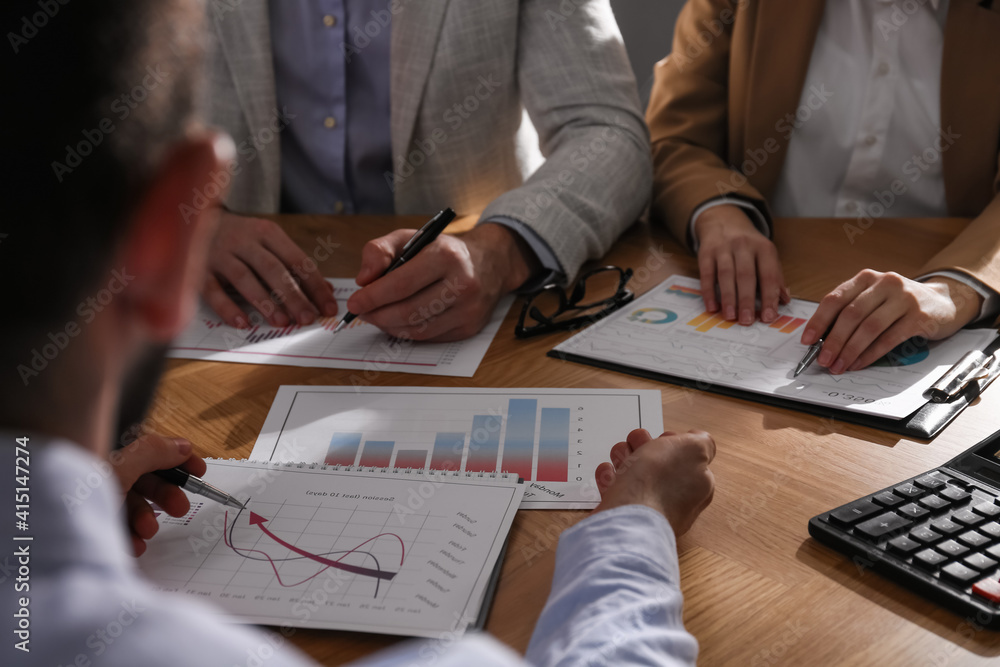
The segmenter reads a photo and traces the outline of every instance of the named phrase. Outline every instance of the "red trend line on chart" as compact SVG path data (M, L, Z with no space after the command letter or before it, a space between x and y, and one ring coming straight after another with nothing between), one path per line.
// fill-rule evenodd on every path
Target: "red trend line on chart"
M399 541L401 550L400 567L405 559L405 546L401 538L394 533L381 533L368 539L342 554L339 558L335 560L305 551L278 537L263 525L268 520L251 511L249 522L251 526L257 525L263 533L279 544L300 555L324 565L324 567L312 575L296 583L286 583L282 580L274 561L270 555L259 549L240 548L239 550L234 546L227 530L223 535L225 544L239 555L243 556L240 551L260 554L268 561L280 585L284 587L294 587L302 584L317 576L330 567L365 576L369 576L379 580L392 580L398 572L385 572L381 568L373 569L356 566L341 562L345 558L353 553L358 552L366 545L382 537L394 537ZM228 510L225 514L225 522L228 526Z

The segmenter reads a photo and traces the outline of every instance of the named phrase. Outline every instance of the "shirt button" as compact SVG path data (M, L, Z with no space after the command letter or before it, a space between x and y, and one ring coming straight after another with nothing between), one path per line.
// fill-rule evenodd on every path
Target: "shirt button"
M331 116L327 116L324 121L324 126L329 129L333 129L337 123L335 118Z
M873 146L877 141L877 137L874 135L868 135L863 139L865 146Z
M323 22L326 27L332 27L336 25L337 21L336 17L332 15L325 15L323 18Z
M337 214L341 214L344 210L344 203L341 201L337 201L334 205L334 213Z
M883 62L878 65L876 72L878 75L883 76L887 75L890 71L890 64Z

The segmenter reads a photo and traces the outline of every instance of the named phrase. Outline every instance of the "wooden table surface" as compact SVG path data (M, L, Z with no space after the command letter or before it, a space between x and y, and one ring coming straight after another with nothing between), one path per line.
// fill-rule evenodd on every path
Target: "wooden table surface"
M512 333L519 307L515 303L474 377L457 378L383 372L369 376L372 385L511 387L599 387L660 389L666 426L672 430L707 429L717 440L715 500L679 544L686 627L700 641L702 665L801 665L852 664L961 665L987 663L1000 654L1000 635L941 609L809 539L808 518L944 462L999 427L1000 390L989 391L932 442L915 441L880 431L547 358L544 353L567 336L562 334L518 342ZM345 385L356 371L171 360L148 423L161 433L190 437L200 455L221 457L248 457L279 384ZM911 274L964 227L963 220L880 221L857 237L846 233L843 220L778 220L775 234L793 296L813 300L864 267ZM549 590L559 532L586 516L586 511L520 511L486 629L515 649L524 652ZM420 226L420 218L277 216L278 220L328 277L348 277L356 274L362 243L394 228ZM636 224L604 260L636 270L633 286L640 294L675 272L697 277L695 261L661 229ZM290 640L322 664L339 665L399 641L387 636L299 629Z

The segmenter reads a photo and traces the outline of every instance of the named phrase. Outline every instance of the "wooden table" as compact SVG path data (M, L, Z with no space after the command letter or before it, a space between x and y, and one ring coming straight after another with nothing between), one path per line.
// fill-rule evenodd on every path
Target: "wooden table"
M525 342L513 338L517 306L513 307L474 378L447 378L383 372L371 384L497 387L622 387L661 389L665 423L671 430L708 429L718 442L715 500L679 544L686 627L700 640L702 665L927 664L931 665L984 664L1000 654L1000 636L945 611L809 539L806 521L816 514L940 464L999 427L1000 390L989 391L931 443L910 440L884 432L547 358L545 352L566 336L552 335ZM172 360L158 395L149 424L162 433L187 436L204 456L246 457L250 452L279 384L345 384L352 371ZM815 300L863 267L911 273L963 228L962 220L880 221L852 241L839 220L777 221L776 236L793 296ZM558 534L587 513L566 511L519 512L487 629L519 652L525 649L550 587ZM277 218L328 276L354 276L359 266L358 251L365 241L400 226L418 227L422 218L285 216ZM695 261L662 230L636 224L604 260L637 270L633 285L640 294L675 272L696 276ZM323 664L338 665L396 642L392 637L299 629L291 641Z

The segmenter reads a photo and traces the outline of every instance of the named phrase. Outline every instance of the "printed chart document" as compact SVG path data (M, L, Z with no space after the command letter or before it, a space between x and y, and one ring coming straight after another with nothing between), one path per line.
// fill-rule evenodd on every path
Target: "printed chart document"
M610 448L635 428L644 428L656 436L663 431L661 392L654 390L576 389L508 389L405 387L281 386L249 458L260 461L324 463L328 465L446 470L474 473L509 472L524 479L525 492L522 507L530 509L590 509L600 500L593 476L599 463L610 460Z
M698 387L706 389L716 385L900 420L928 402L922 393L968 351L985 347L997 334L993 329L961 330L947 340L931 342L908 341L868 368L835 376L815 363L795 379L793 370L808 348L800 343L802 328L818 307L817 303L795 300L781 308L781 317L770 325L758 322L747 328L705 311L698 280L674 275L614 315L597 323L554 348L553 355L576 355L626 368L630 367L696 381Z
M327 279L333 286L339 309L337 316L319 318L313 325L303 326L295 324L284 327L272 327L265 323L242 330L228 326L204 303L189 327L175 340L168 356L215 361L385 371L468 377L473 376L515 298L511 294L501 299L489 323L476 335L466 340L448 343L426 343L393 339L372 325L357 319L335 336L331 332L347 311L346 300L359 288L352 279Z
M191 495L192 510L182 519L159 514L160 528L138 564L160 590L181 592L214 605L233 620L250 623L433 637L445 632L461 633L479 617L488 585L524 490L513 476L467 476L463 474L382 470L378 471L334 470L321 466L288 466L246 461L209 460L205 480L237 496L248 508L240 511Z

